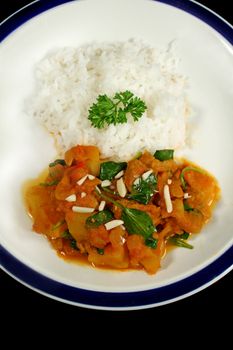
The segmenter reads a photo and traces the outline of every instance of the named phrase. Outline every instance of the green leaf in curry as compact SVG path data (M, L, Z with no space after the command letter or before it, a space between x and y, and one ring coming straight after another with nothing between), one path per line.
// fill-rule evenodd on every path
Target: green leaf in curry
M157 247L158 241L157 239L153 237L148 237L150 238L145 239L145 245L153 249L156 249Z
M97 227L110 221L113 219L113 215L111 211L107 210L103 210L93 215L88 217L86 221L86 226L92 228Z
M184 204L184 210L187 211L194 211L194 208L190 207L190 206L187 201L184 201L183 206Z
M145 212L137 209L123 207L121 218L124 222L124 225L126 229L129 234L137 234L143 236L145 239L150 237L155 231L155 228L152 221L151 217Z
M122 209L121 218L124 222L124 225L126 229L129 234L137 234L143 236L145 239L152 236L152 235L156 230L156 229L153 224L151 217L146 212L136 209L131 208L127 208L117 201L109 197L103 193L101 192L96 191L96 195L97 194L107 201L112 203L116 206Z
M59 180L52 180L52 181L41 183L38 185L46 187L50 186L54 186L58 184L59 182Z
M193 249L194 247L186 242L187 237L188 239L187 234L188 234L189 237L189 234L185 232L181 235L176 234L173 236L169 237L168 242L173 245L180 247L186 248L189 249Z
M76 250L79 250L77 246L77 242L76 241L69 231L68 229L66 230L61 234L61 238L63 238L69 240L70 244L71 247Z
M49 167L53 167L57 165L58 164L62 165L63 166L67 165L66 164L65 160L63 159L56 159L55 161L49 164Z
M169 149L166 149L162 150L158 150L154 153L154 157L159 160L162 161L173 159L174 151L175 150Z
M104 249L102 248L97 248L97 250L98 254L103 255L104 255Z
M127 163L125 162L121 162L119 163L111 161L106 161L108 162L103 162L100 166L100 176L99 176L102 181L105 180L110 180L110 181L122 170L126 169L127 165Z
M128 197L128 198L139 202L140 203L144 204L148 204L156 189L157 185L157 180L156 176L152 173L145 179L144 180L141 176L138 180L138 184L133 184L132 188L132 192Z

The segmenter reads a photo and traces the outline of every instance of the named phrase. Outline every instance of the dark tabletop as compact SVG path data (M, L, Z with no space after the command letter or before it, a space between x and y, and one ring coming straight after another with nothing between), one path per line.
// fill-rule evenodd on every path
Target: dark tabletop
M58 319L63 317L63 321L61 326L64 330L64 314L65 316L65 327L68 327L67 320L76 318L78 323L87 324L91 319L92 325L100 320L107 321L110 326L112 321L119 322L119 327L122 328L122 321L129 323L138 323L138 327L144 325L151 320L155 320L151 323L156 327L164 320L168 323L163 327L177 327L177 317L182 320L179 328L178 335L179 339L183 331L188 331L187 327L193 319L198 319L197 326L198 330L192 329L192 331L199 332L204 329L210 321L213 327L211 333L211 337L213 337L213 333L219 324L225 324L224 320L228 311L232 313L233 285L232 283L233 271L206 289L190 297L174 303L160 307L145 310L125 312L110 312L91 310L67 305L45 297L25 287L0 270L0 314L2 320L7 317L12 320L16 328L23 316L30 320L34 320L38 317L42 317L47 324L57 315ZM230 22L233 22L231 7L231 1L225 0L200 0L199 2L207 6ZM0 21L18 9L30 2L26 0L8 0L0 3ZM74 333L71 338L74 339ZM182 324L186 324L185 328ZM98 344L101 345L98 339Z

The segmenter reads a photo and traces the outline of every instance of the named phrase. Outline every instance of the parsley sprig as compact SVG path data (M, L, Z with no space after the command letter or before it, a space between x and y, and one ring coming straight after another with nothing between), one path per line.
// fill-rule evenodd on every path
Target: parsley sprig
M89 114L88 118L91 122L92 126L100 129L105 127L107 123L107 125L114 124L112 125L127 123L127 114L131 115L134 121L138 121L143 114L147 108L144 101L143 101L138 97L131 92L127 90L128 91L116 93L112 99L106 95L98 95L97 102L92 105L89 110Z

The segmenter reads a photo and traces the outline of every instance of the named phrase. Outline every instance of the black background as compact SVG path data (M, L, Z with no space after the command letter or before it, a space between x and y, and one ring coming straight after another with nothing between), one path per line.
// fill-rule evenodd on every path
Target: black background
M220 327L225 327L225 334L232 321L226 322L227 314L232 315L232 304L233 294L232 282L233 272L230 273L208 288L190 297L174 303L159 307L143 310L124 312L116 312L93 310L77 307L61 303L43 296L25 287L0 270L0 316L6 330L13 326L15 330L25 325L38 325L41 334L41 329L51 331L54 329L63 331L67 330L76 329L76 333L72 334L70 339L77 343L80 336L80 328L90 327L91 329L99 326L102 330L98 338L96 338L97 345L101 345L100 339L103 339L106 328L110 329L117 324L116 333L120 336L132 325L136 325L136 329L145 331L147 336L152 334L156 342L156 330L160 329L169 330L168 334L172 335L170 329L177 329L174 341L183 338L184 333L188 332L192 324L192 332L206 335L206 330L211 326L210 338L215 338L219 333ZM199 2L207 6L222 16L231 23L232 21L231 1L225 0L203 0ZM0 22L1 20L31 1L12 0L8 0L0 3ZM191 336L189 345L195 340L196 336ZM71 318L73 320L71 325L70 323Z

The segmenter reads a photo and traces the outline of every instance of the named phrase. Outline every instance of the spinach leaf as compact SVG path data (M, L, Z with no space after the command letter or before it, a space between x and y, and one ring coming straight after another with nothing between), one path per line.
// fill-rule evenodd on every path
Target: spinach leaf
M154 239L152 236L148 238L145 240L145 245L153 249L156 249L157 247L158 241L155 237Z
M86 223L87 227L94 228L92 227L97 227L108 222L113 219L113 214L108 210L103 210L87 218Z
M49 164L49 167L53 167L57 165L58 164L65 166L66 164L65 160L61 159L56 159L55 161Z
M170 149L165 149L163 150L158 150L154 153L154 157L159 160L161 161L170 160L168 159L173 159L174 150Z
M179 239L180 238L184 240L187 240L189 238L190 234L188 232L184 232L184 233L179 235Z
M189 244L185 241L186 238L180 238L185 234L180 235L176 234L175 235L171 237L168 239L169 243L170 243L179 247L181 247L189 249L193 249L193 246ZM186 237L186 235L184 236Z
M187 211L194 211L194 208L190 207L190 205L186 202L188 201L184 201L183 206L184 204L184 210Z
M112 161L108 161L101 164L100 169L100 179L103 180L110 180L110 181L122 170L126 169L127 165L127 163L125 162L117 163Z
M124 221L124 225L126 229L129 234L135 234L142 235L145 239L151 237L152 235L156 230L154 226L151 218L146 212L136 209L124 207L122 204L115 200L109 197L105 194L101 192L96 191L96 195L97 194L101 197L107 201L112 203L116 206L122 209L121 219Z
M97 250L98 254L103 255L104 255L104 249L102 248L97 248Z
M70 241L70 246L74 249L79 250L78 246L77 248L77 243L73 236L70 233L68 229L62 233L61 236L61 237L66 239Z
M138 202L146 205L147 204L148 204L153 194L156 189L157 183L157 179L153 173L152 172L144 181L144 179L140 177L139 180L138 184L134 184L132 188L132 193L127 197L130 199L132 199L138 201Z
M128 208L124 207L122 211L121 219L124 221L124 225L126 229L129 234L136 234L141 235L146 239L150 237L155 231L155 228L153 224L152 220L149 215L145 212L137 209Z

